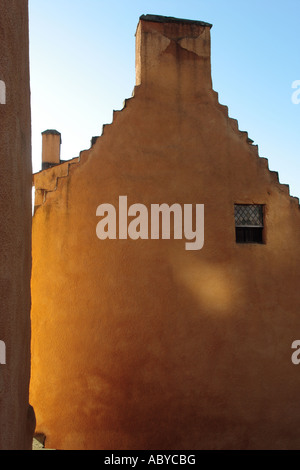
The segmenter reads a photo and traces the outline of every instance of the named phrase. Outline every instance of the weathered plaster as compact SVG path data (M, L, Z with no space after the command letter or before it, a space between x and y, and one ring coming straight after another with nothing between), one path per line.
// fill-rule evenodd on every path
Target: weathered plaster
M228 108L219 104L217 93L212 90L210 64L210 25L171 21L142 21L137 28L137 84L132 98L126 101L123 111L114 112L114 118L90 150L81 153L78 162L69 166L67 176L59 177L58 168L35 176L39 189L45 188L44 200L38 202L33 224L32 320L33 324L31 397L37 413L37 430L47 436L46 445L59 449L237 449L298 448L300 373L290 360L290 347L300 326L299 272L300 260L299 242L300 224L299 200L290 196L288 186L280 184L277 173L269 171L267 159L259 157L257 146L228 114ZM205 241L203 250L186 253L183 240L99 240L96 235L96 209L101 202L117 205L120 195L127 195L129 203L205 204ZM236 245L235 240L234 203L265 204L266 243L262 245Z

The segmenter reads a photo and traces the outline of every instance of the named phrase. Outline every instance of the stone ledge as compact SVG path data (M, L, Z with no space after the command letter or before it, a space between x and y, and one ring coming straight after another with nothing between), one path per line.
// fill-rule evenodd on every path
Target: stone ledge
M140 20L152 22L163 23L173 23L192 24L196 24L198 25L207 27L212 28L212 24L201 21L185 19L181 19L173 17L171 17L156 15L146 14L148 15L142 15L140 16Z

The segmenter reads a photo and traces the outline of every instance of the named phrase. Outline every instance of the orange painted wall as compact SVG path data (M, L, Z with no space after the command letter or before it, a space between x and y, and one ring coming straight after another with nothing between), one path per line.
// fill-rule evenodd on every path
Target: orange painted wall
M0 272L0 340L6 344L6 364L0 364L0 450L29 450L32 446L32 438L35 424L34 413L29 404L30 354L30 310L31 306L30 289L31 267L31 224L32 220L31 191L32 170L31 165L31 127L29 71L28 12L28 0L0 0L0 80L5 83L5 93L0 100Z
M69 166L67 176L56 178L59 166L36 175L35 182L40 188L55 180L54 190L44 191L44 198L38 200L33 222L32 330L32 362L31 399L37 414L37 431L47 435L47 447L61 449L204 449L299 448L300 411L299 407L300 371L291 361L291 344L300 334L300 250L299 246L300 222L299 202L268 168L267 160L259 157L255 146L248 143L247 133L239 131L236 120L229 118L227 108L219 104L217 95L211 88L210 65L210 27L199 23L149 21L145 18L140 21L137 32L137 84L134 95L121 112L114 112L114 119L91 149L81 153L80 161ZM185 251L185 240L99 240L96 235L96 209L102 202L117 206L119 195L128 195L128 204L185 203L205 204L205 244L201 251ZM266 244L240 245L235 242L234 203L265 204Z

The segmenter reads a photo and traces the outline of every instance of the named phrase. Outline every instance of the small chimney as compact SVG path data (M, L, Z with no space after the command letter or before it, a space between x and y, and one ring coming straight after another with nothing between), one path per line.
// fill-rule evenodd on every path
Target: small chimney
M47 130L42 133L42 170L50 168L61 163L60 157L61 143L62 143L61 138L61 134L56 130Z

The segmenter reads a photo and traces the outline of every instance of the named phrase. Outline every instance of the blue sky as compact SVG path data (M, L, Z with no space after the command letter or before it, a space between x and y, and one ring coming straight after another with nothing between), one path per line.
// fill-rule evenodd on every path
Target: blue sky
M112 111L123 108L123 101L131 96L135 83L135 33L140 14L154 14L206 21L213 24L211 32L213 89L218 92L220 103L229 106L229 116L238 120L240 130L247 131L250 137L259 147L259 156L268 158L270 170L279 171L280 183L289 184L291 194L300 198L300 104L292 103L293 82L300 79L300 0L184 0L149 1L143 0L44 0L29 0L30 10L30 56L31 78L33 171L41 169L41 132L47 129L56 129L62 133L62 160L77 157L80 151L89 148L92 136L101 135L102 125L112 121Z

